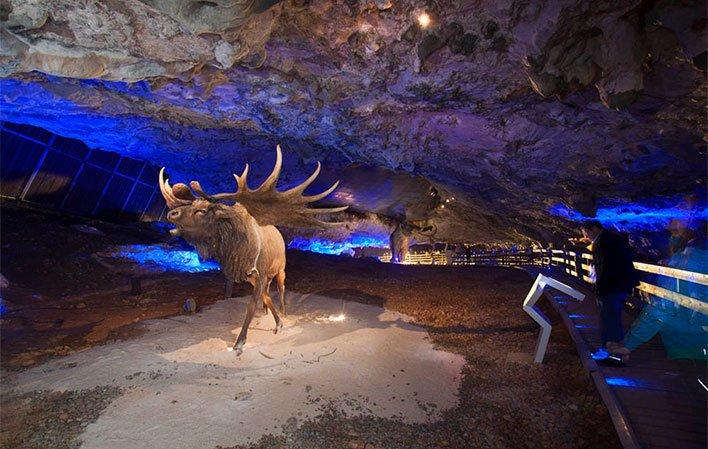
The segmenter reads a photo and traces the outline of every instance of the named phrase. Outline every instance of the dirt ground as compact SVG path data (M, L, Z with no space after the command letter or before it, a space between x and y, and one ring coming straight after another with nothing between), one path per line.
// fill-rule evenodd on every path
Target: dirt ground
M443 411L441 419L420 425L372 415L352 416L334 404L322 403L319 415L283 424L281 431L247 445L221 447L247 448L465 448L474 447L513 448L612 448L620 446L609 417L558 316L549 307L545 311L555 325L545 363L540 366L515 361L518 354L533 352L538 328L521 309L521 303L533 280L526 274L514 269L387 265L373 261L289 251L287 290L374 305L411 316L416 324L425 328L436 346L465 358L456 407ZM142 283L142 294L130 295L129 276L117 274L90 256L113 245L162 241L166 236L151 230L70 219L2 203L1 270L11 286L3 290L2 338L0 342L3 377L67 354L111 341L136 339L142 331L136 322L179 315L185 298L194 298L201 308L223 298L223 280L219 273L167 273L154 275ZM108 387L66 392L48 391L3 397L0 406L0 448L79 447L82 433L122 393L119 388ZM104 232L98 235L76 231L75 224L88 224ZM236 297L248 293L244 287L235 293Z

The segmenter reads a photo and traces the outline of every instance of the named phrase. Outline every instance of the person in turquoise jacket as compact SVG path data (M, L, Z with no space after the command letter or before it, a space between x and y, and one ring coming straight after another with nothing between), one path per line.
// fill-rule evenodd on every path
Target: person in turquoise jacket
M682 358L689 359L708 360L708 315L660 297L652 295L649 302L627 332L621 344L610 349L615 354L621 355L625 362L631 352L659 333L669 358L675 359ZM667 266L683 270L708 274L708 254L703 236L688 231L690 235L684 248L675 252L668 262ZM708 302L708 286L659 275L657 286L695 299L704 303Z

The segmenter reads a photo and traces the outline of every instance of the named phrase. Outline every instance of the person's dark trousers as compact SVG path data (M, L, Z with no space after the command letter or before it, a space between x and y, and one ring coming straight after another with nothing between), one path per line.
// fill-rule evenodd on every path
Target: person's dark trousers
M600 315L600 325L602 344L603 349L607 342L619 342L623 340L624 336L621 320L622 310L628 296L628 293L612 293L597 296L597 303Z

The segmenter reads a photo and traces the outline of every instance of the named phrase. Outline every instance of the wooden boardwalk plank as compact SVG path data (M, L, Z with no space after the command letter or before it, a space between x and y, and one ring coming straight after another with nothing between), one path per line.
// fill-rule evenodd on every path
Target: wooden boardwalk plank
M655 337L632 353L628 366L621 368L598 366L593 362L584 361L584 365L593 372L599 373L612 392L610 401L615 400L619 405L624 421L628 421L631 431L641 447L648 449L670 448L675 449L706 449L708 443L706 436L708 432L707 393L698 382L698 378L706 382L706 364L698 361L674 360L668 359L659 338ZM528 267L527 271L535 275L541 272L586 294L585 300L581 303L555 291L549 292L555 308L562 314L567 325L574 327L568 331L579 335L584 347L593 350L599 346L599 321L594 293L578 280L558 270L542 270L537 267ZM628 329L635 317L625 312L623 319L624 326ZM604 393L603 398L610 409L608 399ZM628 441L632 444L631 439L624 437L623 443ZM623 427L616 424L619 432ZM579 347L582 358L584 351Z

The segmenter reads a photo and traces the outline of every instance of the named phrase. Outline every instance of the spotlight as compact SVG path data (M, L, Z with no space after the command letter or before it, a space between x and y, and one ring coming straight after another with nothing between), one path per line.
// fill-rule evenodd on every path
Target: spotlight
M418 16L418 22L422 29L427 29L431 22L431 18L425 11Z

